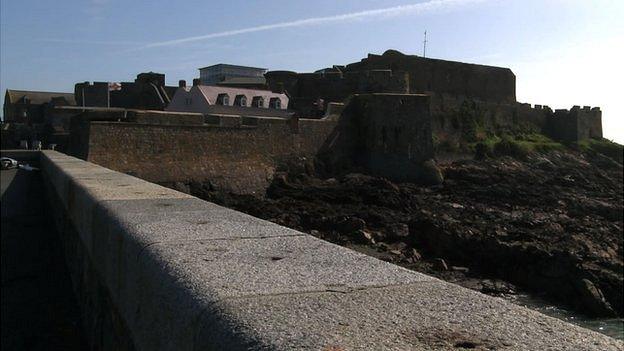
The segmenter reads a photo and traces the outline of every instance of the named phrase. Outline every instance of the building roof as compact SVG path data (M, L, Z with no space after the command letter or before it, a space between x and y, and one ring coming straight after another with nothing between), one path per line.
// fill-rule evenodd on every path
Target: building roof
M255 96L262 96L266 105L271 98L279 98L281 101L281 105L285 107L288 106L288 97L282 93L274 93L269 90L253 89L240 88L206 85L197 86L207 100L209 104L214 105L219 94L227 93L232 100L238 95L245 95L250 104Z
M74 93L54 92L31 91L17 90L13 90L7 89L6 92L8 103L16 103L23 98L27 98L31 104L42 104L50 102L54 98L60 97L64 98L71 104L75 105Z
M219 63L221 64L217 64L199 68L199 70L202 70L208 68L222 67L237 68L251 69L258 70L262 70L266 71L267 70L266 68L262 68L246 66L238 65L227 64Z
M226 79L217 83L217 85L221 86L234 85L262 85L266 84L266 79L263 77L233 77Z

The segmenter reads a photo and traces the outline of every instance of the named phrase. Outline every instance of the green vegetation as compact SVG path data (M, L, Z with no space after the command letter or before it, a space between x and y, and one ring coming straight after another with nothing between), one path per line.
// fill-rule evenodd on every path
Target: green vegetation
M513 135L509 134L505 134L501 136L491 133L479 133L475 141L467 142L454 138L434 136L434 147L436 152L443 152L474 153L477 158L505 156L509 156L523 158L532 153L543 153L560 150L564 150L566 146L549 138L542 134L537 133L517 134Z
M452 123L455 128L461 127L463 139L468 142L475 142L481 137L482 137L485 131L484 125L485 117L483 112L477 109L475 102L464 101L461 106L458 112L453 118Z
M531 133L529 134L521 134L515 137L515 140L523 147L527 148L531 152L541 152L560 151L565 149L565 146L561 143L555 141L542 134L536 133Z
M619 163L623 163L624 153L624 146L610 140L602 138L604 139L592 139L584 140L574 145L579 151L589 153L599 153L611 158Z
M563 143L555 141L543 134L541 128L529 121L519 120L518 114L514 112L512 123L499 124L494 112L489 111L487 107L470 100L464 100L460 106L444 113L444 116L439 119L441 128L439 134L433 136L434 153L457 153L461 154L472 153L478 158L508 156L523 158L532 153L545 153L555 151L574 150L586 153L602 154L618 162L623 163L624 146L606 139L591 139L576 143Z
M542 153L566 149L563 144L556 142L542 134L536 133L527 133L529 134L505 135L501 136L492 135L475 143L469 144L470 150L474 151L478 159L479 158L497 156L509 156L523 158L530 154L535 152Z

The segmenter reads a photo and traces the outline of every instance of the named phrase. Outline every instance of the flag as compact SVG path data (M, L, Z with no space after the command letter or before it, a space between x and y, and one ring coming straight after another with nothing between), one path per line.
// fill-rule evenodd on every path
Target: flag
M109 82L108 85L108 91L116 91L121 90L121 84L117 82Z

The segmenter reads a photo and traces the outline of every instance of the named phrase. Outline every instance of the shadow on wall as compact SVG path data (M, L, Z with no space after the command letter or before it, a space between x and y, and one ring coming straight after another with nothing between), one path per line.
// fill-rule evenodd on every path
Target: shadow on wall
M429 96L404 94L360 94L351 97L337 126L320 149L317 157L321 170L326 176L358 171L388 178L394 181L436 184L442 182L441 175L431 160L434 156L429 105Z

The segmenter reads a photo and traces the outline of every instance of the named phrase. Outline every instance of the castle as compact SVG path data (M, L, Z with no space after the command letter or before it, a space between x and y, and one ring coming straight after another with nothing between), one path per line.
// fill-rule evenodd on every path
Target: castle
M68 130L62 150L90 161L158 183L203 182L238 192L263 193L281 164L293 158L316 160L317 166L331 173L354 167L365 168L368 172L401 181L423 181L422 165L437 154L441 145L479 142L492 135L527 133L541 133L561 142L577 142L584 139L602 137L601 110L597 108L575 106L568 110L553 110L546 106L524 104L516 101L515 76L510 69L419 57L389 50L381 55L370 54L359 62L322 69L310 74L285 71L267 71L261 83L254 70L253 89L244 84L245 77L224 78L229 84L202 87L200 79L195 79L192 89L181 80L178 87L165 86L164 75L150 72L138 75L135 82L112 86L108 83L78 83L75 88L75 106L53 105L46 109L50 120ZM250 68L227 65L238 74ZM189 103L195 99L204 107L194 107Z
M523 128L546 134L556 140L573 142L589 138L602 138L601 110L597 108L575 106L568 110L553 111L547 106L523 104L516 101L516 78L511 69L427 58L411 55L406 55L394 50L389 50L381 55L370 54L359 62L328 68L312 73L298 73L287 71L270 71L265 74L268 86L274 91L286 91L291 99L292 107L304 116L323 115L324 105L330 102L344 102L350 95L370 93L423 94L430 96L433 133L441 138L456 136L475 140L476 135L465 135L477 128L502 133L512 132Z

